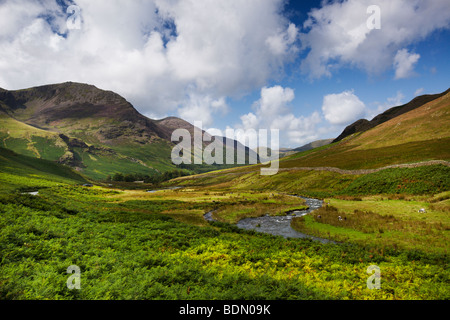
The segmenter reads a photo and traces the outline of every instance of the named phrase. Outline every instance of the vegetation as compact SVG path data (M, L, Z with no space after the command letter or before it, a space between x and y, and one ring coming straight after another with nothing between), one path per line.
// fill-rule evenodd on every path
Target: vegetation
M329 199L330 204L323 207L304 217L294 218L291 225L294 229L309 234L330 239L341 242L366 244L371 243L382 249L391 248L397 248L445 254L448 248L450 220L445 212L439 209L430 208L427 201L418 201L411 198L407 200L393 200L377 198L367 198L362 200L347 200ZM426 208L425 213L418 213L421 208ZM448 200L443 200L448 204Z
M171 165L167 142L153 140L151 144L141 144L148 137L131 134L141 132L132 125L119 129L120 123L108 122L103 133L108 137L123 134L123 141L112 148L81 142L98 143L82 129L90 123L81 109L75 127L66 126L63 132L72 132L80 141L63 142L61 137L8 118L0 119L11 131L0 130L1 146L13 148L17 153L0 147L0 299L294 299L450 299L448 250L450 222L450 169L448 165L414 166L415 161L450 160L448 130L448 98L445 97L425 109L432 117L423 117L424 108L418 108L363 133L356 134L336 143L280 159L280 172L273 176L260 176L260 165L233 168L211 166L207 168L221 170L194 175L195 167ZM292 219L291 227L307 234L336 241L325 244L307 239L291 239L240 229L233 224L246 217L285 215L288 211L304 209L306 204L298 195L324 199L325 206L302 217ZM61 154L66 161L86 166L78 168L89 177L104 180L89 188L81 185L92 181L70 168L38 157L54 160ZM367 289L367 267L377 265L381 271L381 290ZM67 268L73 264L81 268L81 289L69 290ZM84 92L73 91L75 99L86 94L91 100L106 99L104 94L97 96L93 90ZM399 163L410 163L410 167L369 170ZM202 216L210 212L216 222L208 222ZM138 138L139 148L126 142Z
M179 177L190 175L190 172L183 170L172 170L170 171L165 171L163 174L159 173L152 175L136 174L126 173L128 174L116 173L112 176L108 176L106 180L109 181L119 181L130 182L141 181L145 183L156 184L173 179Z
M0 299L448 299L450 295L448 288L448 259L446 255L409 250L381 249L362 245L330 244L326 245L303 239L287 239L241 230L229 224L215 223L201 227L178 221L164 213L206 211L214 207L213 200L207 200L204 190L179 191L178 200L169 200L178 191L168 191L163 193L121 192L96 187L90 188L62 186L42 190L39 196L8 194L0 197L0 246L2 257L0 267ZM375 263L382 269L382 290L370 290L366 288L367 267ZM69 290L65 284L68 278L67 267L77 265L81 270L81 290ZM217 193L214 197L228 197Z
M359 195L376 194L413 194L417 195L422 194L436 194L450 189L450 167L441 165L426 166L415 168L403 168L387 169L374 173L361 176L348 185L345 189L340 192L343 194Z
M378 168L394 164L412 163L427 160L450 160L450 149L443 146L450 145L450 138L441 138L422 141L415 141L403 143L395 145L377 147L369 149L360 149L355 146L345 142L326 148L320 152L310 152L304 156L300 154L296 154L280 161L280 168L309 167L322 167L331 166L343 169L348 169L353 170L357 169Z
M31 191L46 187L56 186L62 184L80 184L85 183L89 180L67 167L47 160L33 158L18 154L7 149L0 148L0 182L1 186L0 193L16 191Z

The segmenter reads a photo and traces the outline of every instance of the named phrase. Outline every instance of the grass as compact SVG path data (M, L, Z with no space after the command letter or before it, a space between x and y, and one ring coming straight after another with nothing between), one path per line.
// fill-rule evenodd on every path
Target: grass
M390 194L437 194L450 189L450 167L442 165L434 165L412 168L392 168L369 174L344 174L336 172L315 170L298 170L294 169L284 170L273 176L261 176L258 170L253 168L228 170L215 173L184 177L170 181L165 185L172 185L187 186L191 185L207 187L218 189L226 189L240 191L251 190L261 192L281 192L323 198L327 197L348 195L353 196L385 193Z
M390 146L386 146L369 149L357 149L355 145L351 145L348 143L342 143L328 148L319 152L313 152L303 157L288 157L280 161L280 168L309 167L325 167L330 166L349 170L373 168L379 168L390 165L417 162L427 160L450 160L450 148L446 148L450 143L450 138L442 138L423 141L416 141Z
M446 253L448 248L450 221L447 213L430 206L429 199L414 200L413 198L406 200L391 200L378 197L371 197L359 200L326 199L327 205L304 217L292 219L292 227L302 232L339 241L355 243L370 243L383 248L390 247L406 249L415 249L428 252ZM419 213L420 208L426 208L426 213ZM447 199L441 202L449 203Z
M342 192L345 194L355 194L359 195L370 194L377 194L381 193L392 194L400 193L405 194L424 194L439 193L450 189L450 167L442 165L436 165L434 166L426 166L415 168L403 168L387 169L374 173L365 175L360 177L348 185Z
M405 127L385 127L386 136L404 135L393 144L381 141L363 142L372 132L356 135L341 142L280 159L281 171L275 176L260 176L260 165L243 167L181 178L166 182L163 186L181 186L185 188L150 193L145 190L123 190L128 184L120 184L120 189L102 187L84 188L76 185L88 181L76 172L50 161L35 159L0 148L0 299L125 299L247 299L251 300L268 299L403 299L450 299L448 259L450 196L450 167L441 165L413 168L389 169L369 174L344 174L336 172L294 168L299 167L336 167L346 169L378 168L387 165L437 159L450 159L448 126L438 125L436 131L429 125L409 142L405 137L417 123L404 118ZM117 156L83 150L74 150L87 166L84 172L99 179L107 172L137 173L141 170L152 170L138 161L129 161L119 155L127 154L148 164L155 163L155 169L163 170L168 161L165 145L155 144L137 150L128 146L116 146ZM303 200L293 195L323 198L328 205L306 216L292 220L292 227L309 234L342 242L323 244L306 239L287 239L238 228L233 224L245 217L285 214L289 210L305 208ZM55 158L60 151L56 148L45 148L45 137L30 140L23 136L7 137L3 131L0 136L4 144L15 143L20 150ZM367 267L374 264L380 267L382 276L381 290L370 290L366 288ZM70 264L81 267L81 290L67 290L67 268ZM210 210L219 222L207 223L202 215ZM39 196L21 194L39 188ZM448 119L436 114L433 120ZM425 214L417 212L421 208L427 209Z
M119 191L102 188L85 188L73 186L61 186L43 190L38 197L18 194L6 194L0 197L0 245L2 256L0 264L0 299L63 299L67 300L114 299L132 300L139 299L246 299L250 300L279 299L448 299L450 295L448 288L448 259L445 255L341 244L323 244L304 239L287 239L238 229L229 224L218 223L197 225L181 222L188 217L199 217L201 213L216 205L216 198L233 199L232 194L210 193L210 201L206 197L207 190L201 189L184 190L183 201L170 199L175 192L149 193L145 195L136 191ZM367 266L377 264L382 272L382 290L366 289ZM68 290L66 284L68 277L66 270L72 264L81 268L81 290ZM244 192L238 196L258 198L257 193Z
M235 223L244 218L261 216L266 214L271 215L283 215L290 211L307 209L304 200L300 198L283 194L274 193L248 192L227 192L218 190L214 191L206 190L202 188L194 189L164 190L153 193L137 190L127 190L116 195L112 195L111 199L124 202L124 205L135 205L144 208L154 200L175 201L178 205L175 211L166 211L167 214L185 222L192 220L195 225L205 225L198 220L200 213L189 207L193 203L203 206L203 214L209 211L214 211L213 216L218 221L229 223ZM177 210L190 217L183 220L180 214Z
M64 184L86 183L89 180L65 166L46 160L21 155L7 149L0 148L0 180L2 188L0 192L10 192L16 190L25 190L36 189Z

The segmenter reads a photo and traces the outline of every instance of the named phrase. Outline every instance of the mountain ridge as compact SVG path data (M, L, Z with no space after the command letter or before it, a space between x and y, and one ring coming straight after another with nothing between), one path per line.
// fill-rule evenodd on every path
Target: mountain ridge
M181 127L193 131L194 126L183 119L173 117L157 120L150 119L139 113L129 101L114 92L100 89L93 85L73 82L58 83L11 91L0 88L0 120L2 124L0 131L0 145L22 154L59 162L73 167L91 177L99 179L123 170L135 173L152 173L177 169L171 160L171 151L174 145L171 140L172 130Z
M355 133L364 132L396 117L420 107L429 102L446 95L450 92L450 88L445 91L441 93L435 94L427 94L415 97L409 102L405 104L398 106L393 107L381 113L376 116L371 120L364 119L360 119L351 124L346 127L343 131L333 142L338 142Z

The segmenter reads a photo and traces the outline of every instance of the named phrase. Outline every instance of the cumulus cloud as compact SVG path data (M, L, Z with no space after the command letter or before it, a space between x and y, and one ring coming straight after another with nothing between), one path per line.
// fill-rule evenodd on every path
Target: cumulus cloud
M211 126L213 123L213 115L217 113L224 115L229 111L229 107L226 102L224 97L215 100L208 96L195 94L191 94L190 98L182 107L178 109L178 113L181 118L193 124L196 121L201 121L203 126Z
M414 74L413 70L415 65L418 61L420 59L420 55L418 54L409 53L407 49L400 49L394 58L395 79L409 78Z
M405 96L401 91L397 91L396 95L388 98L383 102L376 102L370 103L370 106L366 105L354 92L353 90L348 90L338 94L331 94L324 96L322 108L323 116L331 126L328 131L324 128L321 129L330 132L342 130L346 126L357 120L364 118L370 120L381 113L393 107L403 105Z
M75 4L81 8L82 25L80 30L68 29L66 22L70 15L66 11L67 5L74 3L67 0L65 6L60 5L63 1L50 0L34 1L0 1L0 86L9 89L16 89L49 83L72 81L91 83L101 88L115 91L130 100L142 113L156 117L176 113L208 121L219 108L214 108L214 103L226 97L238 97L265 85L267 81L282 73L285 62L292 60L296 52L298 28L281 15L283 0L256 1L219 0L215 1L197 0L134 0L98 1L76 0Z
M256 130L263 129L272 129L279 130L280 134L280 144L284 146L299 146L310 142L318 137L316 125L322 121L320 114L315 112L308 116L295 116L292 112L291 102L294 100L295 96L294 90L290 88L284 88L277 85L272 87L263 87L260 93L261 97L253 105L254 112L249 113L241 116L241 123L236 124L235 129L241 129L245 130L252 129ZM247 142L241 137L237 137L242 144Z
M359 119L365 115L366 111L366 107L364 103L351 91L345 91L338 94L330 94L325 96L323 100L322 110L326 120L333 125L345 125Z
M404 99L405 97L401 91L397 91L396 95L392 97L388 97L385 102L381 103L377 102L374 103L375 107L373 108L367 108L366 111L366 119L370 120L374 118L376 116L393 107L402 105L404 103Z
M307 54L301 65L301 71L312 79L331 76L335 70L344 66L356 67L372 74L383 72L392 67L396 55L400 52L396 66L397 76L409 75L410 70L419 58L415 55L407 54L400 50L423 39L437 29L450 28L450 2L446 0L419 0L415 1L403 0L392 1L388 0L349 0L344 2L336 1L325 3L321 8L312 10L299 35L302 44L302 48ZM376 5L380 8L381 20L381 29L368 28L366 21L372 17L367 12L367 8L372 5Z

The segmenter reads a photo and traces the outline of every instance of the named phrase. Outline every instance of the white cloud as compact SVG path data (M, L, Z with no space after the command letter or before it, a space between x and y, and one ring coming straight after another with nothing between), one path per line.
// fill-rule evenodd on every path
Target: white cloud
M383 72L393 65L395 55L401 49L409 45L422 40L432 32L438 29L450 27L450 2L446 0L436 0L432 1L424 0L411 1L407 0L350 0L342 2L334 1L328 3L324 2L323 8L312 10L299 35L302 44L302 48L308 54L301 64L301 71L312 79L331 76L333 71L344 66L356 67L373 74ZM367 24L368 15L367 8L371 5L379 5L381 16L381 29L368 29ZM398 75L403 76L401 68ZM409 66L402 63L401 67Z
M196 121L201 121L203 126L211 126L213 123L213 118L216 113L225 114L230 110L225 100L223 97L215 100L208 96L192 93L189 98L189 101L185 103L185 105L178 109L178 113L181 118L193 124Z
M272 129L279 130L280 134L280 145L296 147L310 142L318 138L317 126L322 120L318 112L314 112L308 116L295 116L292 112L290 104L295 98L294 90L290 88L284 88L280 86L275 86L271 87L263 87L261 90L261 98L254 103L253 107L254 111L240 117L241 122L234 127L237 129L242 129L246 130L251 129L265 129L269 130ZM247 142L241 139L240 142L245 144Z
M261 96L260 100L256 102L255 106L257 110L258 115L265 118L272 119L278 115L285 114L288 110L287 104L291 102L295 96L294 91L290 88L284 88L278 85L269 88L265 87L261 89Z
M16 89L49 83L76 81L94 84L101 88L115 91L130 100L142 113L156 116L176 113L179 108L179 114L202 115L206 121L212 121L211 115L216 111L211 103L228 97L238 97L264 85L269 80L280 74L286 61L291 61L296 54L297 27L286 20L280 13L284 0L259 1L255 0L240 1L236 0L174 0L170 1L150 0L118 0L114 1L98 0L77 0L76 4L80 7L83 22L81 30L67 30L66 21L69 15L53 0L34 2L19 0L15 1L2 1L0 10L0 87ZM210 104L210 115L202 114L208 104L197 96L203 96Z
M398 91L395 96L391 97L388 97L384 103L375 102L376 107L374 108L367 108L366 111L366 119L370 120L374 118L376 116L393 107L402 105L405 97L401 91Z
M417 89L414 94L414 96L418 96L422 94L424 92L424 88L423 87L418 89Z
M324 96L322 108L323 113L326 120L333 125L344 125L349 124L354 121L359 119L365 115L366 111L366 107L364 103L351 91L345 91L338 94L331 94Z
M282 56L290 52L297 52L298 48L292 45L296 42L298 35L298 28L292 23L290 23L288 29L285 31L281 31L277 34L271 36L266 39L266 43L271 51L276 55Z
M409 53L407 49L400 49L394 58L395 79L409 78L414 74L413 70L415 65L418 61L420 59L420 55L418 54Z
M259 128L260 123L260 119L253 113L251 112L249 113L244 115L240 117L242 124L243 129L254 129Z

